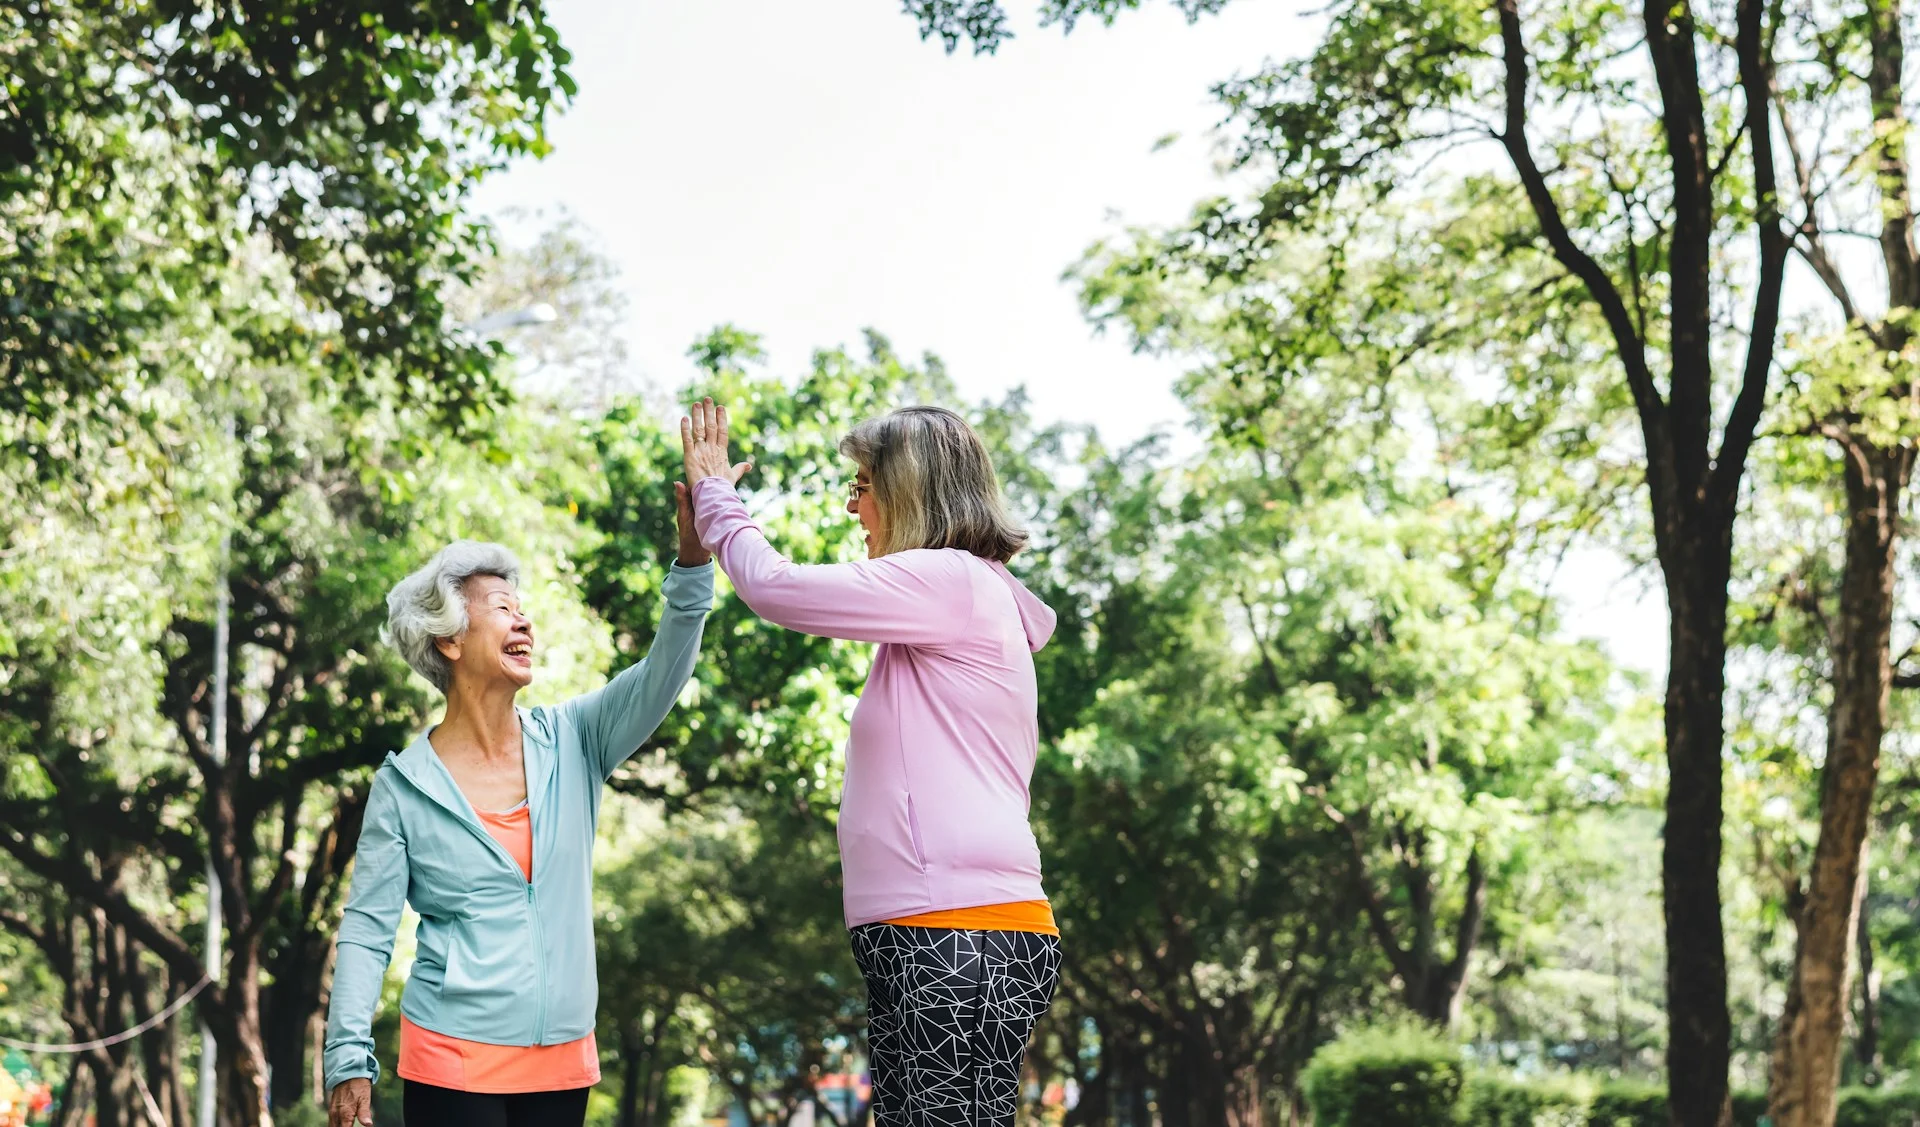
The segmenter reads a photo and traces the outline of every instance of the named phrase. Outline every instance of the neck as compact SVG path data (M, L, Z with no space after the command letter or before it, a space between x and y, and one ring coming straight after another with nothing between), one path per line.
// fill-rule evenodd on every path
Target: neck
M514 709L515 688L510 686L477 688L456 682L449 687L445 717L432 734L436 749L444 747L466 749L484 759L511 759L516 755L520 739L519 722Z

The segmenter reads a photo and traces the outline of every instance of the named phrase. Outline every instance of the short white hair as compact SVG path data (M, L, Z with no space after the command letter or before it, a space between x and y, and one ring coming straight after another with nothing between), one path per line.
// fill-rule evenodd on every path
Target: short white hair
M387 595L388 621L383 637L398 650L410 666L444 694L451 680L451 665L436 645L437 640L461 637L470 626L464 583L475 576L495 576L518 588L521 565L511 551L498 544L459 539L441 550L427 564L398 582Z

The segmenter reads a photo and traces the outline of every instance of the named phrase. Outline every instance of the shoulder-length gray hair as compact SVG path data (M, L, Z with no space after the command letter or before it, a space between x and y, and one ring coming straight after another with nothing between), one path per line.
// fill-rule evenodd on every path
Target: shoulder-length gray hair
M988 450L974 429L958 413L935 406L911 406L860 424L840 442L839 451L868 471L883 525L879 555L917 548L960 548L985 559L1007 562L1028 544L1028 534L1008 515Z
M387 595L388 621L383 637L397 649L410 666L444 694L450 682L451 665L435 644L438 639L459 637L470 627L464 583L475 576L494 576L518 587L521 567L512 552L498 544L459 539L441 550L425 565L398 582Z

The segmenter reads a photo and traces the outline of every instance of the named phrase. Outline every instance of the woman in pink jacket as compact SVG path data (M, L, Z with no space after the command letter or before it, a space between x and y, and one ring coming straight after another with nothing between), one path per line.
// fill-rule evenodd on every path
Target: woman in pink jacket
M968 1127L1013 1124L1025 1047L1058 982L1062 954L1027 813L1037 746L1037 693L1032 656L1052 634L1055 614L1009 573L1005 565L1028 541L1006 513L988 452L963 418L939 407L909 407L860 425L839 446L858 468L847 504L866 532L869 559L857 563L797 566L772 547L733 489L749 465L729 463L726 410L708 400L694 405L681 428L696 527L745 604L767 621L815 635L878 643L865 689L853 714L838 828L846 920L869 993L869 1039L874 1111L879 1127Z

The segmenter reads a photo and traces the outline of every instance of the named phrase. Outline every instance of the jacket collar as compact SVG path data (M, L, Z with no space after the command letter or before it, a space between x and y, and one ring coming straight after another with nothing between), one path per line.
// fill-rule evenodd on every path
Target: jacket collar
M464 820L478 826L478 821L472 807L431 745L428 731L421 734L400 753L390 753L387 760L415 787L432 800ZM543 726L534 723L527 709L515 708L521 725L524 765L530 806L541 804L557 760Z

